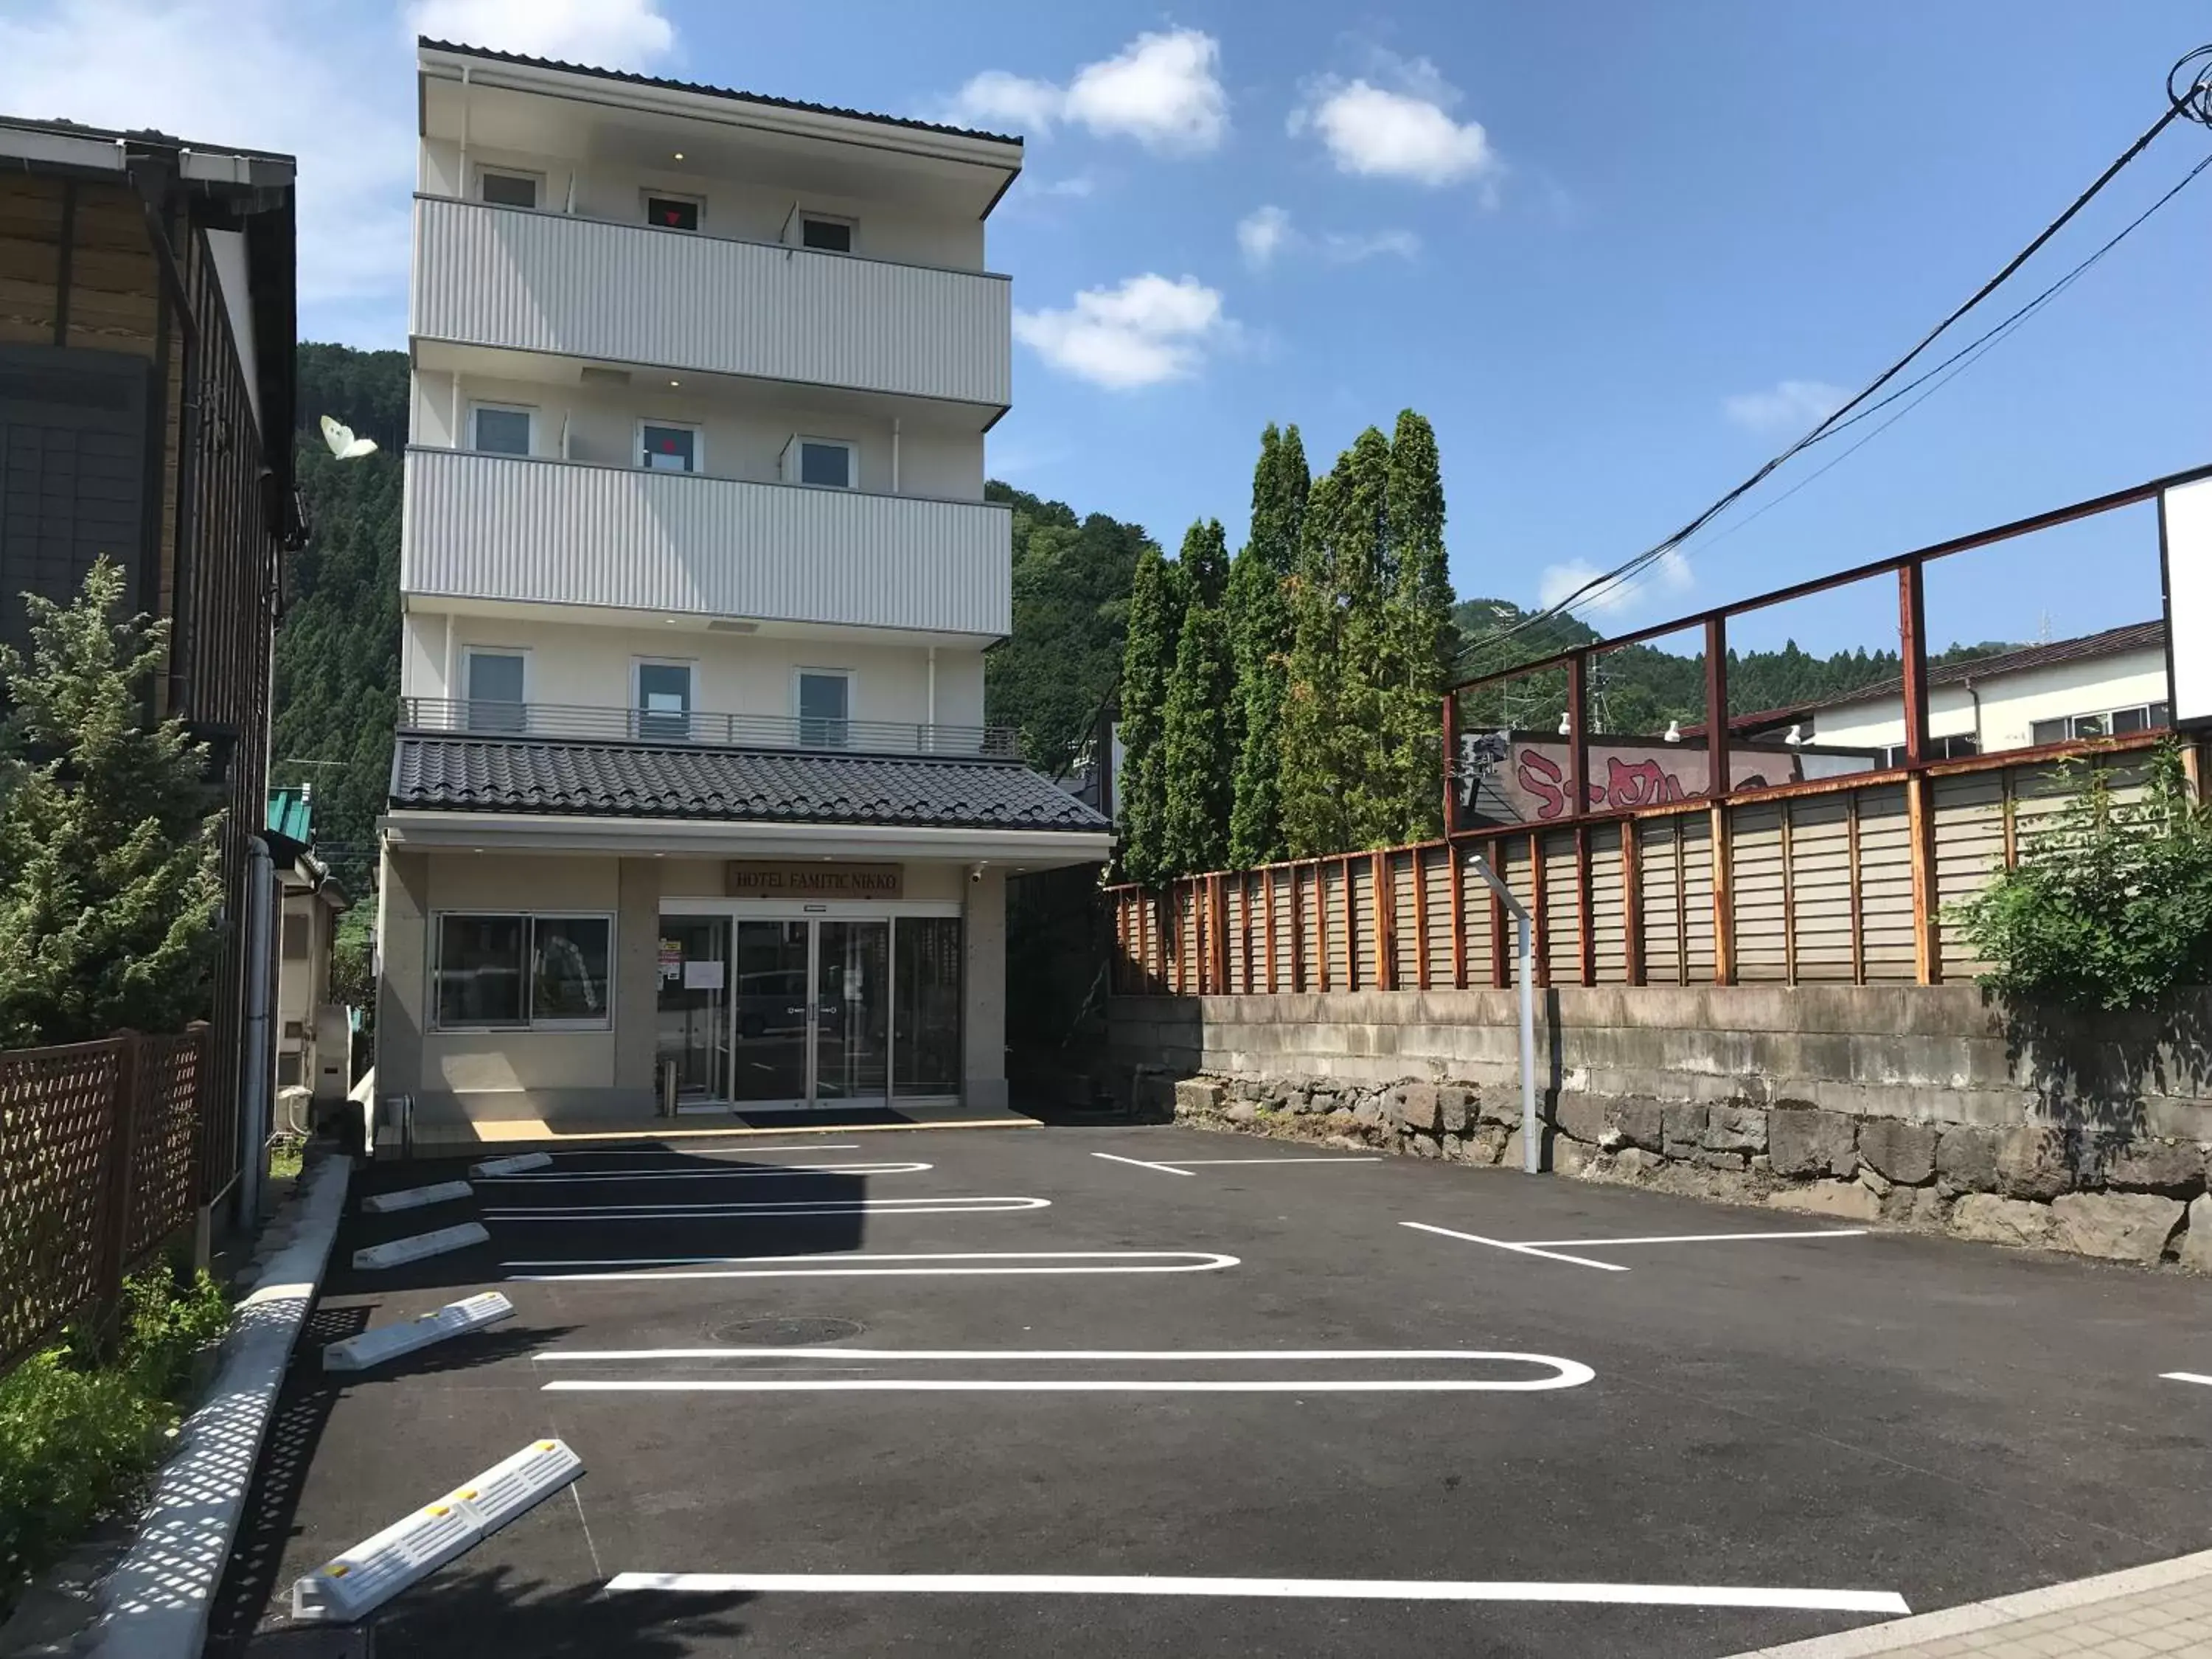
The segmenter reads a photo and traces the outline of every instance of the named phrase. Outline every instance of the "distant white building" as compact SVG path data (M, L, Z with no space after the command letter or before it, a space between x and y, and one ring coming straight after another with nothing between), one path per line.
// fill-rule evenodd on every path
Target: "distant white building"
M984 437L1011 401L1011 288L985 265L985 221L1023 166L1017 138L426 41L419 48L420 146L410 312L413 404L405 468L400 730L382 838L377 1084L434 1120L617 1119L649 1114L665 1066L686 1103L709 1109L946 1100L1004 1103L1006 877L1108 856L1109 823L1021 763L1014 732L985 726L983 652L1011 629L1011 513L984 498Z
M1949 758L2159 728L2171 724L2164 622L2152 620L2073 639L2041 643L1979 659L1931 666L1929 672L1929 754L1932 758ZM1901 684L1892 682L1794 712L1772 722L1773 731L1794 724L1802 742L1826 750L1865 750L1881 765L1902 763L1905 736Z

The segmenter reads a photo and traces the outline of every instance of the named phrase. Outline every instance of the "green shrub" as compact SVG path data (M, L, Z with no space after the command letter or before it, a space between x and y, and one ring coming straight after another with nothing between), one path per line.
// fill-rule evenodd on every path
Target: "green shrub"
M2142 796L2130 802L2116 799L2106 766L2070 762L2060 769L2071 797L2050 825L2026 837L2014 867L1999 871L1981 893L1951 908L1951 915L1978 954L1993 966L1980 981L2013 1000L2115 1011L2149 1006L2175 987L2212 984L2212 807L2196 801L2177 749L2170 743L2154 753Z
M76 1543L94 1522L137 1497L160 1460L191 1382L193 1356L223 1333L230 1316L220 1287L203 1271L182 1285L167 1264L156 1264L127 1281L113 1352L102 1357L88 1330L76 1330L59 1345L29 1358L0 1382L0 1617L27 1580Z

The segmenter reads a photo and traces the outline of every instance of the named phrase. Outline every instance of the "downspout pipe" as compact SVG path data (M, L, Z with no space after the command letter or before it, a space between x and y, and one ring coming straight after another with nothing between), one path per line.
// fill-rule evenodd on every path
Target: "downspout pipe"
M1522 1104L1523 1170L1529 1174L1540 1172L1540 1138L1535 1069L1533 929L1531 915L1482 856L1470 854L1467 867L1480 877L1513 916L1516 923L1520 1022L1519 1042Z
M247 842L247 958L246 995L241 1049L240 1152L240 1221L249 1228L258 1224L262 1188L265 1177L273 1057L270 1049L271 980L272 897L275 886L273 858L267 842L257 835Z

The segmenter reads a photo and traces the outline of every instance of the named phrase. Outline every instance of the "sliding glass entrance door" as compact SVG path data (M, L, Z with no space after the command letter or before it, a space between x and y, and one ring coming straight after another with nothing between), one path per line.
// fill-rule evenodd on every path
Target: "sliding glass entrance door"
M961 1090L962 923L957 916L900 915L754 916L739 912L726 916L665 915L661 921L660 1048L679 1062L682 1092L688 1099L748 1107L805 1107L957 1097Z
M817 922L816 1006L813 1040L815 1099L820 1103L886 1099L890 1056L890 924L881 921L823 921Z
M748 1104L808 1104L812 1002L811 963L812 923L806 921L736 921L732 1006L734 1022L732 1101Z

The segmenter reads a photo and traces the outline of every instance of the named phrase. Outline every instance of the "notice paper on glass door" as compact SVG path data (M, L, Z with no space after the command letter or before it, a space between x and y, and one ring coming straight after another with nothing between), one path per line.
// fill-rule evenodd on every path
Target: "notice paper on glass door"
M684 985L685 989L717 990L723 988L725 981L725 964L720 960L687 960L684 965Z

